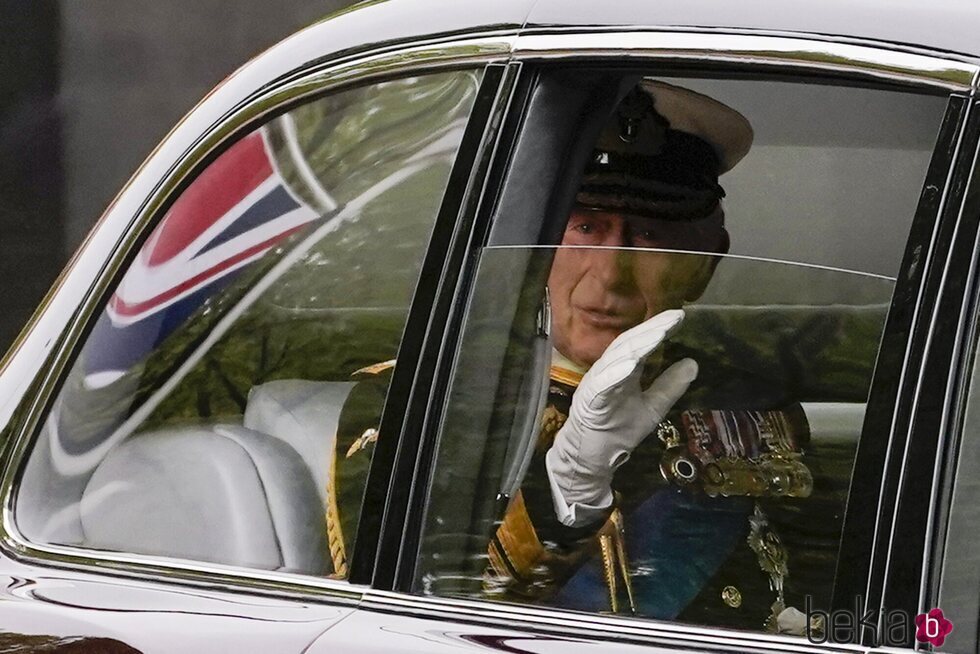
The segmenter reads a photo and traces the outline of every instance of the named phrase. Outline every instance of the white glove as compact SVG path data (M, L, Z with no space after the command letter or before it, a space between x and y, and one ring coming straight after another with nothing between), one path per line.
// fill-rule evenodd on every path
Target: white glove
M569 415L546 455L546 463L557 517L563 525L574 527L583 526L603 516L613 501L611 486L614 471L629 459L632 452L657 426L697 376L698 366L693 359L684 359L675 363L657 377L645 392L640 385L644 360L674 331L684 318L683 310L667 310L619 335L585 375L573 395Z

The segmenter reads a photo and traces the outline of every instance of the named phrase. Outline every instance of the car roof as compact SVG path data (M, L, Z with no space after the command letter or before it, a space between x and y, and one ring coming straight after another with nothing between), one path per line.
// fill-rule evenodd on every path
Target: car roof
M326 18L337 28L334 52L340 54L347 48L359 49L365 45L403 41L447 35L500 30L538 30L608 28L679 29L802 35L817 39L883 42L904 49L937 51L980 59L980 9L974 0L941 0L927 3L920 0L742 0L686 0L682 2L652 2L648 0L610 0L599 4L591 0L505 0L460 2L456 0L367 0Z
M526 21L529 28L578 27L649 27L764 32L886 42L902 46L955 53L973 57L980 54L980 7L975 0L942 0L931 2L919 0L764 0L686 0L682 2L650 2L646 0L612 0L598 4L591 0L538 0Z

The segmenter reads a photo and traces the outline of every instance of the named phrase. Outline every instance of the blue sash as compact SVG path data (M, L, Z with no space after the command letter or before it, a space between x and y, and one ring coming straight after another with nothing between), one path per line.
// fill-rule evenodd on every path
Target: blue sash
M661 619L674 619L692 601L725 561L739 542L744 543L753 506L751 497L711 497L670 487L656 492L625 518L625 541L638 613L646 617ZM550 602L558 607L592 612L610 611L609 598L600 556L595 556L574 574Z

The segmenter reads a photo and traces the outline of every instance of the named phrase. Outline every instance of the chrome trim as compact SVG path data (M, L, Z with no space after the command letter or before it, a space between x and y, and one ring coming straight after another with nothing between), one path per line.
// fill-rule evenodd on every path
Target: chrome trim
M863 646L847 644L812 644L804 637L722 629L673 622L642 619L603 614L595 614L525 605L467 599L412 595L367 589L359 608L427 619L473 622L517 630L530 628L540 632L607 640L640 640L653 645L659 644L672 649L689 648L701 651L719 649L726 651L793 652L812 654L827 654L831 652L859 653L867 651Z
M38 391L18 405L6 427L0 419L0 430L10 429L7 443L3 445L6 461L0 479L0 548L18 559L83 570L98 569L145 579L201 583L229 590L280 591L322 597L325 592L332 597L359 598L362 590L346 582L292 574L253 570L72 547L32 543L17 531L13 518L14 504L18 489L17 476L45 415L44 410L67 371L69 361L85 330L105 304L103 300L169 199L215 150L244 129L258 126L267 115L314 95L398 73L423 72L508 62L516 34L495 32L490 36L478 34L450 41L444 39L381 52L373 51L352 59L315 65L303 73L273 81L233 106L211 124L170 167L160 183L154 185L134 218L129 219L121 235L116 240L106 264L97 272L57 340L33 382ZM91 242L105 238L119 220L112 214L120 210L117 204L121 192L73 260L72 266L84 265ZM192 121L206 100L180 122ZM154 152L159 152L178 131L180 124ZM78 270L65 270L59 282ZM3 365L7 366L17 358L17 351ZM136 176L130 182L124 193L140 179ZM11 370L3 368L0 374L9 374Z
M323 187L302 152L295 121L290 113L284 113L277 119L282 128L285 141L290 158L296 168L298 174L306 187L316 199L318 211L325 212L335 211L339 206L337 202Z
M24 558L41 559L47 566L87 573L97 572L150 582L176 582L232 593L248 592L313 601L349 604L353 606L359 604L367 588L344 581L295 573L243 568L218 564L133 554L114 553L77 547L47 545L40 548L30 543L31 555Z
M523 34L515 41L514 58L525 60L544 60L572 56L608 57L702 63L708 61L744 65L775 65L797 69L858 75L872 79L918 85L951 91L968 91L974 86L979 66L958 60L862 45L821 41L816 39L724 33L703 33L629 30L582 33L537 33Z

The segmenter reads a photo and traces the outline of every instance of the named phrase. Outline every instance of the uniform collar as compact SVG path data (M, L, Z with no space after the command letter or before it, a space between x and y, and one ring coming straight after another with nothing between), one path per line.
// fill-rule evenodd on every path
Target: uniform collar
M555 381L572 386L577 386L588 368L577 364L573 362L563 355L556 349L552 348L552 362L550 370L550 378Z

